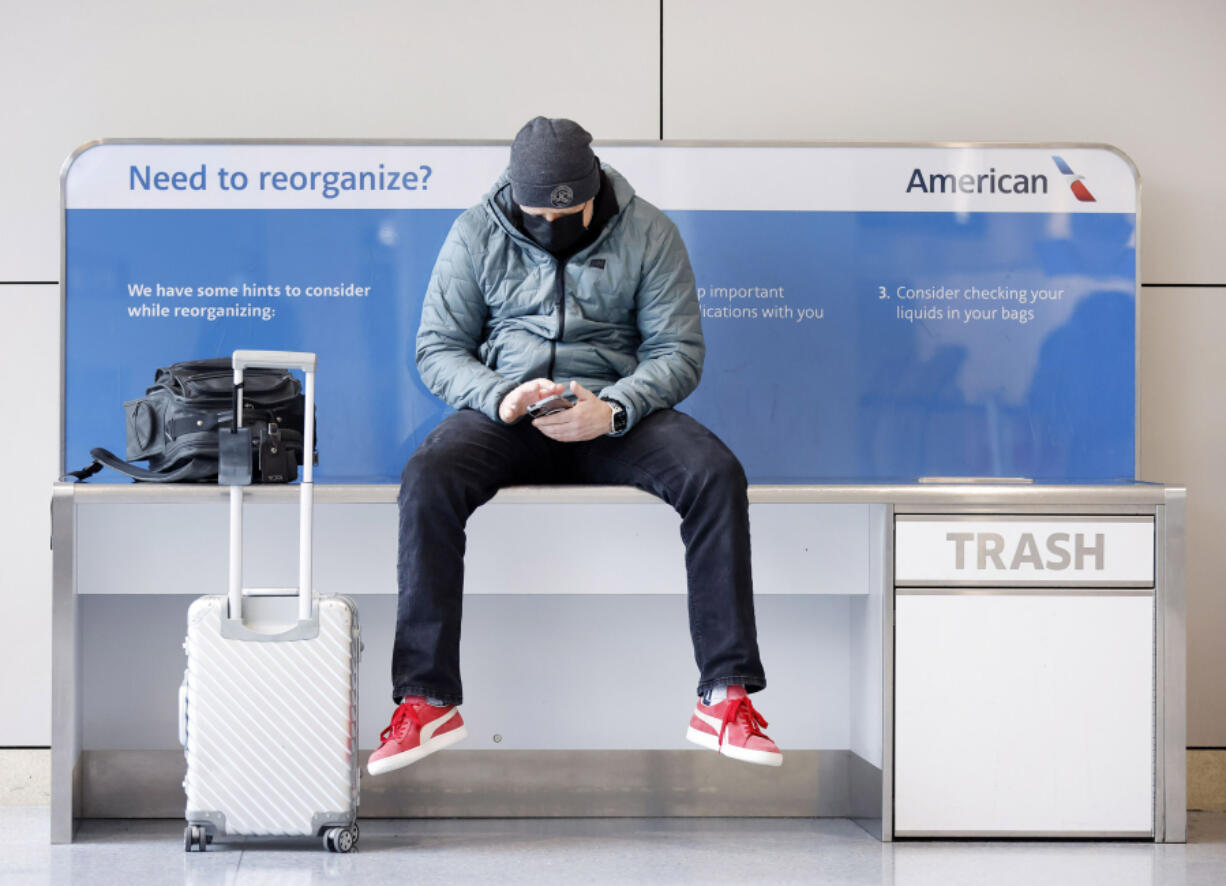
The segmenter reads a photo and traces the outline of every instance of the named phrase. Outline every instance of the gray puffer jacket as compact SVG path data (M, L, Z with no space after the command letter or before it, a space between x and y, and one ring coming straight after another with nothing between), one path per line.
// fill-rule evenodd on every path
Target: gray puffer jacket
M453 408L473 407L497 422L500 401L521 382L544 376L567 385L572 380L627 407L627 430L654 410L671 406L685 398L698 384L705 354L694 275L677 226L658 209L636 195L628 182L608 165L602 164L619 206L593 243L571 257L564 266L511 224L510 180L506 171L479 205L467 210L455 221L439 254L426 292L416 344L417 366L428 388Z

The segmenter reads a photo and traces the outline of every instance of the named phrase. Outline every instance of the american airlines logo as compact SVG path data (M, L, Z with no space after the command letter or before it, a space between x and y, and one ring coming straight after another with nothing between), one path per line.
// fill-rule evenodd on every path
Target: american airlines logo
M987 194L1020 195L1047 194L1049 186L1047 174L1039 173L1000 172L995 167L991 167L985 172L941 173L926 172L919 168L913 168L906 187L906 193L939 194ZM1084 176L1075 173L1062 157L1053 155L1052 160L1078 201L1086 203L1097 202L1084 181Z
M1084 176L1075 174L1067 163L1059 156L1053 155L1052 159L1059 170L1064 176L1072 192L1080 202L1097 202L1084 183Z

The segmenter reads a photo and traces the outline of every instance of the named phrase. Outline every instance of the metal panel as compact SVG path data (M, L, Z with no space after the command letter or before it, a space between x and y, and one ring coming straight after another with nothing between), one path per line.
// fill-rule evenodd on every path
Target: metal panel
M1154 717L1152 727L1153 766L1151 775L1153 810L1153 833L1155 842L1163 842L1166 824L1165 817L1164 724L1165 716L1165 694L1162 688L1165 677L1164 642L1164 599L1165 585L1162 574L1166 547L1166 506L1155 508L1155 560L1156 582L1153 605L1153 615L1154 631L1152 649L1154 681L1152 699Z
M961 830L953 831L931 830L912 830L896 830L895 836L901 838L934 838L957 839L975 838L1004 839L1026 838L1043 839L1059 838L1064 839L1100 839L1152 841L1152 833L1144 831L1109 831L1087 830L1053 831L1031 830Z
M744 764L701 750L470 750L454 748L377 778L363 775L361 817L568 817L653 816L848 817L860 807L851 805L852 771L859 783L871 782L878 771L846 749L789 751L784 766L776 768ZM181 816L183 808L184 755L174 751L86 751L83 755L85 818L160 818Z
M894 715L895 703L895 636L894 535L896 508L891 506L886 509L882 557L884 562L883 577L884 586L883 590L884 598L882 626L883 678L883 709L882 812L881 839L886 842L892 841L894 833L894 809L895 787L894 779L895 737Z
M51 501L52 523L52 734L51 757L51 843L68 843L72 841L79 809L78 766L81 744L81 725L79 688L81 684L80 653L75 582L75 511L72 485L56 485Z
M1182 843L1187 841L1186 821L1187 817L1187 655L1186 548L1186 489L1173 487L1166 490L1167 504L1163 509L1165 528L1160 537L1162 543L1160 580L1161 632L1159 638L1161 681L1158 685L1163 712L1157 726L1161 734L1162 797L1164 829L1160 837L1164 842Z
M952 595L1029 596L1105 596L1109 597L1124 596L1154 596L1154 590L1147 588L1130 588L1126 586L1078 587L1054 587L1028 586L1016 587L994 586L990 587L977 583L962 584L951 582L944 586L918 587L897 587L895 593L900 596L927 595L947 596Z
M519 502L481 506L468 522L464 582L468 594L686 594L686 575L678 514L662 501L646 495L642 501L611 507L598 503L570 503L562 507ZM78 513L81 532L77 555L82 577L79 594L178 593L193 596L215 593L225 582L226 507L222 500L191 503L157 502L113 504L96 499ZM866 528L869 504L753 503L750 508L755 595L796 594L845 595L866 593L870 561ZM324 501L315 508L317 548L314 554L316 585L325 590L356 588L392 595L396 594L397 518L395 502L358 504ZM283 554L297 549L296 504L252 496L244 529L248 585L292 585L295 579ZM589 542L594 538L610 538L637 552L614 570L591 570ZM150 546L146 540L164 535L166 526L191 527L194 544ZM521 554L538 546L547 537L553 549L547 581L533 561ZM144 568L137 572L115 568L113 564L139 560ZM162 576L177 575L173 588L168 588Z
M1153 507L1165 503L1163 484L1130 481L1122 484L1035 486L1021 487L989 483L966 483L942 485L896 484L865 485L845 484L750 485L749 503L824 503L893 504L897 513L1116 514L1153 514ZM85 484L75 485L75 496L82 505L98 501L112 503L228 501L228 488L205 484ZM621 504L659 502L654 496L631 487L562 485L558 486L516 486L501 490L489 504L532 503L538 504L585 503ZM396 503L398 492L397 484L315 484L316 503ZM299 497L294 485L269 485L247 487L244 494L247 503L294 502Z
M887 584L892 580L882 556L886 548L891 527L885 504L870 509L867 530L861 529L860 557L867 562L867 576L857 576L862 584L857 593L849 599L850 687L849 749L877 768L881 766L882 757L883 667L881 622L883 618ZM816 581L825 581L824 575L832 569L841 570L840 561L832 558L823 563L815 576Z
M461 649L464 704L460 709L470 734L457 750L543 750L687 749L693 747L684 737L698 678L688 626L687 605L684 595L477 595L465 597ZM84 748L91 749L178 749L175 699L184 668L183 633L191 598L175 594L82 597L80 652L85 670L80 687ZM851 599L829 595L773 595L756 600L756 624L769 687L752 698L769 722L767 731L789 758L792 751L849 747L850 645L847 628ZM360 674L359 744L373 748L394 709L390 676L397 598L383 593L357 595L365 642ZM549 703L546 711L525 710L517 690L526 685Z
M882 813L883 781L882 770L852 752L850 756L849 787L849 817L867 832L879 840L889 840L884 831Z

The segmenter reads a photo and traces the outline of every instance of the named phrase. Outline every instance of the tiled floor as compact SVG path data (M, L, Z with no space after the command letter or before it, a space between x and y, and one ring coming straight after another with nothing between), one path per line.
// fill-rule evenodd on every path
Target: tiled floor
M407 884L685 884L889 884L959 886L1175 884L1179 886L1218 886L1226 882L1226 813L1190 813L1188 845L1098 842L878 842L853 823L842 819L480 819L363 821L360 851L350 855L327 854L317 843L279 841L241 844L214 844L206 854L183 853L181 821L86 821L72 846L48 845L48 807L0 808L0 884L116 884L120 886L185 883L194 886L294 886L320 883Z

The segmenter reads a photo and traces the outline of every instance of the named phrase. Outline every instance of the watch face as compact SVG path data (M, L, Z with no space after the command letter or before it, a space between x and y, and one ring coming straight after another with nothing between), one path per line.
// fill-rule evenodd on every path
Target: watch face
M627 421L627 415L623 405L610 398L604 400L610 407L612 411L612 429L615 434L625 429Z

